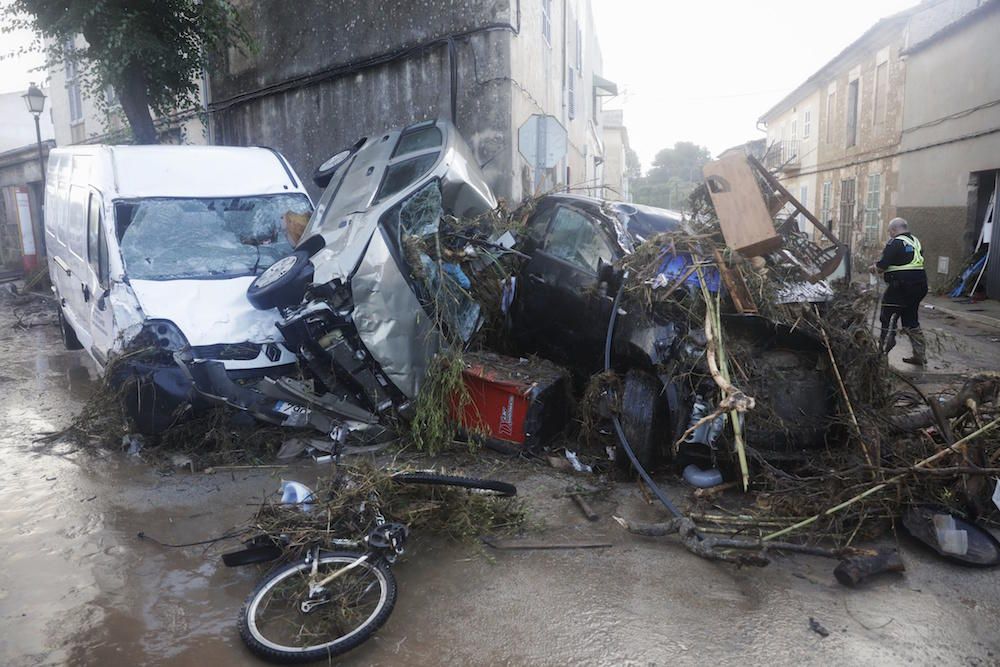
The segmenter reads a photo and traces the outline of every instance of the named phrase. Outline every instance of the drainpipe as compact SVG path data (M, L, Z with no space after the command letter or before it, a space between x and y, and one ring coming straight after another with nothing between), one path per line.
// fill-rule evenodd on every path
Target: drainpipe
M457 107L458 75L457 52L454 37L449 37L447 41L449 69L450 89L450 121L457 126Z

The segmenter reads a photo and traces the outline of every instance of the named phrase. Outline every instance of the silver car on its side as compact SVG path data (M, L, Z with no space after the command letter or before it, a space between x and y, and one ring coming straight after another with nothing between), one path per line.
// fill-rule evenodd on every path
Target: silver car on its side
M468 145L450 122L433 119L362 140L323 163L313 178L326 188L293 254L274 263L248 288L248 298L258 309L279 308L285 317L278 327L312 373L317 395L325 395L325 403L360 407L373 416L394 408L403 412L418 393L430 361L445 338L467 340L480 323L479 306L468 292L468 280L459 265L442 260L438 230L442 220L471 220L498 206Z

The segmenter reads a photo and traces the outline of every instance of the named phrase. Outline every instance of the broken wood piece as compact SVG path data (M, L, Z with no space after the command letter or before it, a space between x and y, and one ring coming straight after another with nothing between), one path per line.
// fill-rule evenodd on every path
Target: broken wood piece
M595 512L588 502L578 493L569 494L572 499L580 509L586 518L590 521L596 521L599 519L599 515Z
M488 536L484 536L480 538L483 543L492 548L499 550L552 550L575 549L593 549L610 548L614 546L611 542L535 542L528 540L498 540Z
M675 534L679 536L684 547L696 555L709 559L747 565L763 566L769 564L768 551L781 551L839 559L850 557L869 557L877 555L878 551L852 548L835 549L785 542L765 542L761 539L717 537L703 534L698 538L698 529L689 517L676 517L660 523L647 523L631 522L615 515L614 520L631 533L649 537L661 537ZM758 552L754 554L733 554L726 551L732 549Z
M966 381L961 390L954 396L943 401L934 398L940 411L938 415L930 407L902 415L894 416L888 418L889 423L895 432L911 432L937 423L938 418L951 418L957 416L967 409L966 402L970 399L980 403L996 393L1000 387L1000 375L993 373L981 373Z
M287 465L276 465L224 465L208 467L202 471L206 474L212 474L219 471L246 470L263 469L280 469L287 468Z
M853 587L865 579L875 574L886 572L905 572L905 567L896 549L878 551L875 555L864 555L854 556L844 559L834 570L834 575L838 582L846 586Z
M758 184L757 179L744 155L734 154L705 164L703 173L727 245L746 257L767 254L781 247L782 239L777 233Z
M695 489L693 493L695 498L711 498L727 490L738 486L739 482L737 481L731 481L711 487Z
M735 308L742 314L757 314L758 310L747 288L741 272L736 268L732 268L727 265L720 251L716 248L714 252L714 258L720 274L725 284Z

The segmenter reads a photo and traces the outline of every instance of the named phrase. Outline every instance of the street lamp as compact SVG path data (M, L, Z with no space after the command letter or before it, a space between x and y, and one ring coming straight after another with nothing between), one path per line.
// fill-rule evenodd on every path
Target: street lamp
M22 97L25 101L28 111L33 114L36 128L36 138L39 162L41 173L43 199L46 187L45 167L40 129L40 115L44 108L46 97L42 91L32 82L27 91Z

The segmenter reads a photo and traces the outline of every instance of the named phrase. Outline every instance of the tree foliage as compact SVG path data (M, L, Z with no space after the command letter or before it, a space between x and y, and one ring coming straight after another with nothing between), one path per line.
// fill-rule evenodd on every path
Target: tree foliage
M691 142L682 141L675 143L674 147L661 149L656 155L651 167L645 176L634 180L632 191L634 202L676 210L680 210L686 207L688 198L693 190L702 180L702 167L712 159L708 149Z
M249 49L251 41L240 21L236 10L229 0L10 0L3 21L4 32L27 27L42 37L34 46L45 50L48 67L69 61L77 64L91 97L101 101L109 85L117 96L137 143L157 143L151 111L160 117L191 107L197 102L201 74L208 58L229 46ZM76 37L82 34L87 43L78 49L73 45Z
M701 169L711 158L709 149L690 142L682 141L675 143L674 148L666 148L659 151L654 158L652 166L646 177L652 182L668 182L672 179L681 179L686 181L701 180Z

